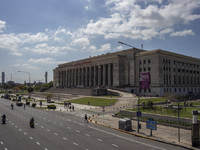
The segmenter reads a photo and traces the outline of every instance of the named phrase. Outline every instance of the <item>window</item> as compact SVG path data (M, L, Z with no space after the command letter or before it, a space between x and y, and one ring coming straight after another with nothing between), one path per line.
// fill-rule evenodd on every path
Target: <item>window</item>
M163 63L165 63L165 59L163 59Z
M149 92L151 92L151 89L149 87Z
M146 64L146 60L143 60L143 63Z
M146 68L144 66L143 70L146 71Z
M148 67L148 71L151 71L151 69L152 68Z
M152 60L148 59L148 63L151 63L151 61Z

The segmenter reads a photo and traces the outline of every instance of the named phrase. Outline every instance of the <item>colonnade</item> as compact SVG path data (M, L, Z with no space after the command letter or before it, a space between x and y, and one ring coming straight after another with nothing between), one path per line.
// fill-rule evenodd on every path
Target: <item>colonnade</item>
M113 63L109 63L109 64L98 65L90 66L78 67L78 66L71 68L73 67L68 68L65 70L59 71L59 87L87 87L106 86L112 86L113 84Z

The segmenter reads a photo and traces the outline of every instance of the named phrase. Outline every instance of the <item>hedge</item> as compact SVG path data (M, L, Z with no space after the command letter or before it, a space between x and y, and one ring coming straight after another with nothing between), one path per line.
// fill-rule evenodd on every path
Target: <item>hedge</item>
M47 108L50 109L56 109L56 106L54 105L47 105Z
M32 107L35 107L36 105L36 103L32 103Z

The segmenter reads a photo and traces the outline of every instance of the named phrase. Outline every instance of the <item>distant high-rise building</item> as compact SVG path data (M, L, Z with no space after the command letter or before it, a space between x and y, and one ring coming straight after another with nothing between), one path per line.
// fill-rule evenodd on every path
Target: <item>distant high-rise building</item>
M47 78L48 74L49 73L45 72L45 83L47 83Z
M6 73L2 72L2 84L6 83L5 82L5 74Z

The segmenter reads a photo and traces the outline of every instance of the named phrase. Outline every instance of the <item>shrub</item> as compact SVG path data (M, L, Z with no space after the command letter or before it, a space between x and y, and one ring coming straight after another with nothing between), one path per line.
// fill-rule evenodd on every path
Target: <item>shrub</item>
M35 107L36 105L36 103L32 103L32 107Z
M54 105L47 105L47 108L50 109L56 109L56 106Z
M1 96L1 98L4 98L4 96Z
M30 102L26 102L26 105L30 105Z

